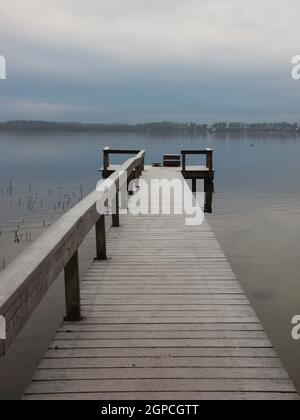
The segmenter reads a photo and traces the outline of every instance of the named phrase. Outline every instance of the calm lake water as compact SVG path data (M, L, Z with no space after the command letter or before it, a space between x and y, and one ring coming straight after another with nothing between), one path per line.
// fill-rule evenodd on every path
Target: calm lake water
M99 177L99 169L102 158L101 149L108 145L115 148L143 148L147 150L146 163L161 161L163 153L177 153L182 149L212 147L215 151L215 166L216 172L213 214L207 217L248 296L295 384L300 392L300 341L293 341L291 337L291 318L300 312L300 139L291 138L187 137L154 137L118 134L32 134L20 135L0 133L0 266L6 265L66 210L94 188ZM59 279L24 330L8 355L0 361L0 398L19 398L62 317L64 309L63 282ZM81 266L83 273L94 255L93 238L89 236L83 248ZM16 232L21 243L14 243Z

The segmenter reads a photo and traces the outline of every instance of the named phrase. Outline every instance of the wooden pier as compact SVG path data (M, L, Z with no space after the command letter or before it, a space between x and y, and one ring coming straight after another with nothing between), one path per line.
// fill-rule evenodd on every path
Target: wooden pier
M67 316L49 347L24 395L24 400L50 399L143 400L184 399L188 400L287 399L297 400L298 396L295 389L229 264L207 221L197 226L187 226L184 214L152 215L114 215L112 228L106 233L105 226L111 218L96 213L95 200L106 201L113 186L106 180L107 191L93 193L67 214L8 268L0 278L0 314L7 319L7 340L2 342L3 353L15 337L60 271L65 267L67 307ZM153 179L175 179L185 182L182 171L177 168L154 168L144 165L144 151L136 155L119 168L135 179L140 176L146 181ZM97 259L91 266L84 280L79 284L78 271L78 247L87 233L96 224ZM116 171L109 178L119 191L121 181ZM143 200L143 190L137 190L136 194ZM151 199L161 200L160 195Z

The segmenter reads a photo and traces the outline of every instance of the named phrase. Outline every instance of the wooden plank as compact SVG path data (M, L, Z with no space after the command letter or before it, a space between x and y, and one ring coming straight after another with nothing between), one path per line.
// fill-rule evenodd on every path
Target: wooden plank
M233 277L221 275L199 275L198 277L192 276L187 276L185 281L182 276L156 276L150 275L142 277L138 276L112 276L105 274L105 280L100 280L104 284L112 284L110 283L119 284L127 284L127 282L134 284L163 284L170 285L177 284L186 285L199 284L207 282L215 282L213 283L235 281L235 278ZM86 281L99 283L100 279L99 275L90 274L86 277Z
M187 291L191 290L196 292L201 291L213 290L213 289L229 291L238 291L243 294L241 287L237 283L220 282L217 284L206 282L202 284L200 283L193 285L172 285L172 291L178 293L183 294ZM147 284L141 284L143 285L135 284L132 285L128 284L109 284L101 283L101 291L106 292L115 291L115 288L121 292L126 291L139 293L145 291L153 291L153 285L156 291L160 292L169 291L170 295L170 286L158 284L159 285ZM85 286L85 290L88 291L98 290L98 286L97 282L87 282Z
M242 290L237 288L221 287L199 287L194 289L174 288L171 293L169 288L155 288L155 292L153 288L145 288L136 286L138 287L127 288L108 288L102 287L100 291L98 287L88 287L84 290L84 294L87 295L91 294L94 295L99 295L99 294L112 296L129 295L146 295L151 296L154 300L156 295L170 295L168 296L179 295L181 296L188 295L196 296L201 295L215 294L219 295L221 294L232 295L243 295Z
M217 287L222 286L231 286L238 287L234 280L210 279L186 280L186 283L182 280L169 280L171 279L159 280L153 278L145 280L146 279L126 279L112 280L106 278L103 282L101 279L101 285L105 287L120 287L135 286L158 287L168 287L172 286L177 287L189 287L187 288L195 287L195 288L203 286ZM94 277L95 278L88 277L85 282L85 286L98 286L100 280Z
M246 310L245 309L238 311L231 310L223 311L218 311L214 310L210 311L182 311L182 313L178 313L178 311L120 311L116 310L111 312L98 310L97 308L91 307L84 307L83 312L84 316L88 316L92 319L93 318L121 318L119 317L134 318L148 318L152 319L161 318L176 318L176 320L180 316L183 321L187 318L193 318L191 317L199 318L203 317L207 318L216 316L224 318L252 316L256 316L252 309Z
M183 332L194 331L208 331L212 332L216 331L220 333L224 331L263 331L263 327L259 322L255 323L242 323L230 324L212 323L208 324L198 323L191 324L187 323L175 324L177 323L167 324L162 323L156 324L150 323L141 325L139 324L116 324L106 325L102 323L93 323L92 321L86 320L88 322L75 324L69 323L64 323L58 330L58 332L104 332L115 331L119 332L124 331L128 331L132 332L137 331L165 331L163 332L172 331L179 331Z
M206 289L194 291L185 291L177 290L171 291L167 289L158 291L149 291L145 290L144 292L132 293L129 291L119 291L117 290L113 291L109 290L89 289L84 290L83 295L87 296L92 295L96 296L99 295L107 295L114 298L121 298L125 296L148 296L151 301L155 300L157 294L161 297L165 295L171 299L174 296L188 296L195 297L199 296L205 297L209 295L223 296L225 295L230 296L243 296L242 292L238 290L229 290L225 288L221 289L206 288Z
M197 295L197 297L190 295L184 295L180 300L180 295L171 295L155 296L155 304L161 304L165 305L176 304L178 305L183 304L187 305L216 304L241 304L248 303L244 296L238 295L219 295L215 294L213 295ZM101 294L94 295L95 301L94 299L95 304L99 303L104 303L116 305L125 305L128 300L127 295L123 295L117 296L114 295L110 296L109 295L101 296ZM132 305L136 304L149 305L149 300L148 295L133 295L130 300L130 304ZM83 301L90 301L94 298L92 294L85 294L83 289L81 295Z
M50 348L58 349L91 348L144 348L163 348L161 347L174 348L178 347L185 348L215 348L219 347L224 348L272 348L271 342L267 339L209 339L194 339L118 339L110 340L106 339L98 340L94 339L88 340L54 340L50 346Z
M93 331L69 332L58 332L56 336L56 340L86 340L125 339L219 339L217 340L224 339L266 339L266 334L262 331L188 331L184 331L137 331L136 332L130 331L113 331L97 332Z
M283 368L280 360L276 358L268 358L258 357L254 358L240 357L184 357L126 357L112 358L106 357L91 358L83 357L81 358L44 358L40 364L40 369L56 369L89 368L130 368L134 367L141 368L145 368L179 367L184 368L188 367L195 368L265 368L269 369L274 368Z
M120 393L116 392L112 393L106 392L72 393L54 394L41 394L27 395L22 399L27 400L93 400L97 401L126 400L161 400L180 401L189 400L193 401L224 400L256 400L260 401L273 400L293 400L298 401L299 399L296 393L252 392L188 392L166 392L162 391L158 392L148 392L124 392Z
M135 304L142 303L146 300L158 303L171 304L176 299L175 303L180 303L178 298L180 295L179 293L175 294L165 294L159 295L162 299L156 301L156 294L146 293L142 295L132 295L131 304ZM107 297L107 304L117 303L124 304L126 301L126 297L130 295L125 293L121 295L113 294L102 294L94 293L96 298L102 297L103 298ZM205 294L197 293L197 299L195 299L195 295L189 294L182 295L184 299L183 302L185 304L201 304L201 301L205 303L205 299L208 295L207 293ZM225 303L231 300L229 299L220 299L220 295L215 293L211 293L211 300L207 303ZM84 299L91 299L93 293L83 293L82 295ZM228 298L235 297L239 297L242 295L238 294L227 293L226 295ZM242 300L236 299L235 302L243 302ZM145 298L140 300L139 301L139 297ZM212 300L214 296L216 299Z
M236 317L221 317L223 316L207 317L204 316L202 317L185 318L183 321L182 317L172 318L163 317L159 318L142 318L138 317L106 318L105 317L99 318L84 318L81 322L82 325L91 323L96 324L105 324L109 325L114 324L121 324L125 325L132 324L138 324L142 325L147 324L183 324L181 325L190 324L199 324L222 323L226 324L253 323L257 322L257 318L255 317L240 316Z
M164 367L163 371L161 367L141 368L137 368L133 367L129 368L87 368L61 368L41 369L37 370L32 381L85 381L117 379L154 379L158 378L175 379L264 379L288 379L287 372L282 368L213 368L215 367L203 368L196 367L190 368L182 368L177 366L169 368Z
M157 316L158 314L171 317L181 315L184 317L189 316L196 316L201 315L212 316L216 314L221 315L226 314L224 316L242 314L253 315L254 313L253 309L249 305L245 308L246 305L237 306L226 305L222 306L218 305L205 306L199 305L195 305L189 308L188 305L182 305L182 308L170 305L166 307L166 305L159 309L150 304L147 308L136 305L136 307L132 305L128 308L124 308L125 304L121 307L111 306L109 307L101 305L90 305L83 305L86 312L97 314L100 316L110 316L131 314L134 316L140 315L147 316Z
M282 392L291 393L295 390L290 380L282 379L191 379L164 379L158 378L156 379L127 379L105 380L73 381L32 381L27 390L27 394L75 393L94 392L101 390L105 392L169 392L175 391L196 392L210 391L215 392Z
M54 348L49 350L45 356L45 358L79 358L86 357L90 358L109 357L115 358L124 357L139 357L143 358L152 357L170 357L174 358L179 357L239 357L265 358L267 357L274 358L278 358L273 348L226 348L222 347L216 348L178 348L174 347L148 348L143 348L104 348L64 349Z

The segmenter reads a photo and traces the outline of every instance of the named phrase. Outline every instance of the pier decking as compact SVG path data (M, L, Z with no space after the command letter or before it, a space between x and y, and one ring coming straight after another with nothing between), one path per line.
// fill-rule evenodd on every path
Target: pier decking
M59 330L25 394L25 399L196 399L297 399L295 389L274 350L207 222L195 227L186 227L183 215L136 216L122 216L121 226L110 231L107 238L108 261L94 262L81 286L83 321L78 323L64 323ZM168 178L182 177L177 170L146 168L143 177Z
M139 400L169 400L249 399L298 400L298 394L230 266L207 221L197 226L187 226L184 214L152 215L118 215L113 217L113 227L105 234L103 216L99 219L94 210L95 192L65 219L70 225L60 240L63 251L57 254L58 246L48 254L49 261L67 253L68 258L64 257L67 303L67 321L63 322L26 391L24 400L52 399ZM39 299L32 291L22 287L23 298L17 299L12 287L0 290L0 312L8 316L8 345L28 316ZM80 242L90 228L96 222L98 260L92 264L85 278L80 284L81 308L80 312L77 250ZM144 154L140 153L121 167L131 174L133 170L145 180L157 179L184 180L183 175L177 168L155 168L144 166ZM41 259L32 265L39 269L24 274L27 284L46 273L48 284L57 274L39 270L48 262ZM12 308L24 305L24 294L30 302L13 321ZM5 284L21 264L22 259L6 273ZM130 199L145 198L141 189ZM1 301L4 290L11 298ZM114 182L121 183L116 174L112 174ZM44 294L48 287L40 287L40 294ZM80 228L80 233L74 238L75 230ZM48 239L57 231L55 226ZM77 227L71 229L78 217ZM160 200L159 195L151 200Z

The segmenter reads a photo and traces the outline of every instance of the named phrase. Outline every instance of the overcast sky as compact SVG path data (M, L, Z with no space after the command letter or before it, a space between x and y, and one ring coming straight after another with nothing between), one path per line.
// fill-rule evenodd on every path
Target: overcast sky
M300 53L300 0L25 0L2 0L0 8L0 55L5 56L7 63L7 81L0 80L0 120L15 119L34 119L97 122L139 122L157 120L212 122L218 120L245 121L277 120L300 121L300 80L296 81L291 78L291 57Z

